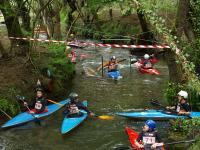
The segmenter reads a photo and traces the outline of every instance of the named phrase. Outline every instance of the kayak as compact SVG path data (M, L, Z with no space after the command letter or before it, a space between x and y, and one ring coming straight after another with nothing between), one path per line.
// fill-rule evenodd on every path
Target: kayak
M127 127L125 127L125 129L128 135L130 143L132 148L137 149L138 148L135 143L135 141L138 137L138 133L131 128Z
M51 104L47 106L47 110L49 111L43 113L37 114L31 114L28 112L24 112L19 114L7 122L3 125L2 124L1 128L5 128L14 126L29 122L35 120L36 118L40 118L51 115L53 113L61 108L62 106L61 106L57 104ZM69 99L65 99L67 100L64 100L58 103L64 106L66 104L69 102Z
M147 73L153 75L153 74L158 75L160 75L160 73L157 69L153 68L149 69L140 67L139 70L141 73Z
M82 116L78 117L69 117L71 118L65 117L62 123L61 129L61 133L64 134L68 133L70 131L79 125L86 119L88 115L86 111L82 110L80 110L83 114ZM87 105L87 101L83 101L83 103L86 107Z
M71 42L67 44L68 46L76 48L81 48L81 49L85 47L85 45L79 42Z
M107 76L110 78L117 80L121 79L122 77L119 71L118 70L116 71L107 72Z
M131 143L131 147L134 149L141 150L145 150L142 148L138 148L138 147L135 143L135 141L138 137L139 134L133 129L128 127L125 127L125 129L128 135L130 143ZM162 150L164 150L164 147L162 147Z
M200 112L192 112L191 111L190 116L186 116L180 115L170 114L170 112L166 112L162 110L146 110L148 111L138 112L127 112L115 113L118 115L124 117L136 119L150 119L148 118L159 120L167 120L171 119L186 118L195 118L200 117Z

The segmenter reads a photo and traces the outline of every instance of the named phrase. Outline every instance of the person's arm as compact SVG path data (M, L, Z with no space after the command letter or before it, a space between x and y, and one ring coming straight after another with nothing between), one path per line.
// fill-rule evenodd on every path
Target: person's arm
M67 104L64 106L65 108L63 112L63 114L65 117L68 113L69 115L69 104Z
M175 110L175 106L167 106L166 109L171 110Z
M100 71L102 69L102 65L100 66L96 69L96 71ZM103 68L104 67L109 65L109 62L107 62L103 64Z
M139 143L141 141L142 141L143 132L141 132L138 137L135 141L135 145L139 148L144 148L144 145Z
M160 136L158 132L156 132L156 143L154 143L151 147L152 149L156 149L155 148L163 146L164 144L162 141Z
M86 106L84 106L82 102L80 102L76 104L79 110L80 109L87 111L86 112L92 116L96 115L95 114L89 110Z
M180 115L190 115L191 109L190 105L187 103L185 104L182 105L182 106L184 110L181 110L177 113Z

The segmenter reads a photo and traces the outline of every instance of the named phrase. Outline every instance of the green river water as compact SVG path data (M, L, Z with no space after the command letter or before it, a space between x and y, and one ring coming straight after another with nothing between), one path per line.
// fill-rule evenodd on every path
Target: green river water
M102 120L90 117L78 127L70 133L64 136L60 134L60 129L63 118L62 113L63 109L46 118L42 123L42 126L35 125L35 123L30 123L23 126L0 131L0 149L13 150L112 150L121 145L130 146L129 141L124 129L126 125L133 127L140 132L144 121L137 121L115 116L115 112L135 110L142 110L145 108L153 108L148 102L151 99L163 100L163 89L169 78L168 71L165 61L161 59L155 66L161 73L161 76L147 75L149 74L141 75L136 68L132 67L131 73L129 67L129 51L125 49L113 49L111 50L103 48L99 48L95 50L95 48L88 48L81 50L77 50L78 54L83 53L89 55L89 59L78 62L76 66L77 70L76 76L70 84L71 89L62 95L67 95L63 98L64 100L71 91L77 92L82 100L88 100L89 104L88 108L97 114L104 115L114 115L115 119L113 120ZM127 58L127 61L124 61L120 67L121 72L123 76L123 79L116 81L109 79L104 75L104 77L99 76L91 77L83 73L84 68L90 67L95 68L101 64L101 55L106 59L115 54L119 58ZM168 122L157 122L159 130L164 141L170 141L169 137Z

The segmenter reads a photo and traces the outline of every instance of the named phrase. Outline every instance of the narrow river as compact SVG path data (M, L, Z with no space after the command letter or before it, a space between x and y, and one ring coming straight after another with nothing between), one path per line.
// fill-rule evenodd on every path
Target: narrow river
M26 125L6 130L1 131L0 140L0 149L13 150L112 150L116 147L123 145L130 146L129 141L124 129L126 125L133 127L137 130L140 131L143 124L143 121L128 120L128 119L116 116L115 115L116 112L135 110L142 110L145 108L152 108L148 101L152 99L163 100L163 90L165 85L168 81L168 69L164 60L161 59L155 66L162 74L159 76L144 74L139 73L135 67L129 68L129 51L126 49L86 48L84 49L78 49L77 52L79 54L83 53L88 55L87 59L78 62L76 66L77 72L75 77L72 82L72 87L70 91L66 91L66 97L72 91L77 92L82 100L88 100L89 104L89 109L100 115L112 115L116 118L113 120L101 120L96 118L90 117L83 123L69 134L64 136L61 136L60 129L63 118L62 113L63 110L58 111L43 121L41 126L35 125L35 123L30 123ZM87 76L84 72L83 74L85 68L89 67L94 69L101 65L101 55L106 59L113 55L120 59L125 57L127 60L121 63L120 68L123 78L117 82L104 76L102 79L100 72L98 76ZM158 128L164 141L168 140L168 122L158 122Z

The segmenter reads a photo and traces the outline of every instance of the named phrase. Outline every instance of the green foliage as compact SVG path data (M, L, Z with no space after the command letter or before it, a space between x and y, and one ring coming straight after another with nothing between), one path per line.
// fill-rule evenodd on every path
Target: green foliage
M178 119L171 122L172 124L171 129L174 131L182 132L185 135L192 136L194 137L199 135L200 133L200 127L199 129L200 123L200 118L196 118L192 119Z
M4 90L0 92L0 109L1 109L10 115L14 115L13 116L17 114L20 110L20 108L18 102L16 100L16 95L19 95L20 93L20 91L14 86L12 85L6 89L4 89Z
M164 93L165 97L170 105L175 105L177 103L176 98L177 94L180 90L184 90L188 92L189 96L188 101L192 107L192 109L196 111L200 110L200 96L196 90L191 86L178 84L172 83L169 82L166 87L164 91Z
M41 62L39 67L42 69L44 68L48 68L52 73L53 77L57 80L63 81L67 80L71 77L75 70L75 67L66 56L65 49L65 44L55 44L51 43L50 45L45 44L45 46L48 50L49 52L49 57L44 59L40 59ZM37 59L34 61L38 61Z
M13 116L17 114L19 112L19 108L17 104L15 103L16 104L12 103L11 102L11 101L5 98L0 98L0 109L1 109L10 115L14 115Z
M169 82L166 87L164 91L164 93L165 97L170 105L175 105L177 103L176 98L178 92L183 89L183 86L179 84L173 83L171 83Z

